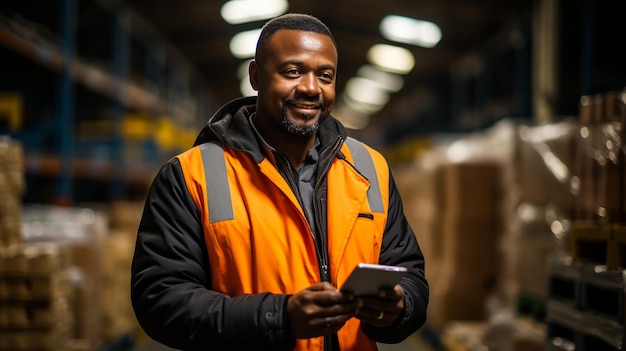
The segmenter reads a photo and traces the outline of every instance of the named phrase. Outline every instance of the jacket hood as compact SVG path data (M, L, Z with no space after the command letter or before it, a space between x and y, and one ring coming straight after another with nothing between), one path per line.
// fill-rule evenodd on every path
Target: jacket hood
M230 148L247 152L258 162L262 161L264 157L255 133L250 124L249 119L250 115L256 111L257 96L249 96L235 99L222 106L208 121L204 128L200 132L194 143L195 146L208 142L218 142ZM346 139L347 133L342 124L331 115L326 118L321 124L318 133L318 137L323 149L334 144L338 138Z

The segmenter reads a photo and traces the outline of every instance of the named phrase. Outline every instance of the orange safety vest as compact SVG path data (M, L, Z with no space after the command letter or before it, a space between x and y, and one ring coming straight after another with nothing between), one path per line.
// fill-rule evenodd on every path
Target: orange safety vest
M292 294L320 282L320 272L313 235L302 208L288 184L272 163L266 158L258 164L244 152L222 147L214 143L206 143L197 146L178 156L190 195L201 213L212 278L211 288L230 296L268 292L279 294ZM389 169L382 154L349 137L340 150L347 159L334 158L328 173L327 223L330 283L337 287L341 285L355 266L361 262L378 263L383 234L387 219L389 188ZM377 349L376 343L365 336L360 329L360 321L353 317L337 332L341 351L364 351ZM295 350L324 350L324 337L298 339Z

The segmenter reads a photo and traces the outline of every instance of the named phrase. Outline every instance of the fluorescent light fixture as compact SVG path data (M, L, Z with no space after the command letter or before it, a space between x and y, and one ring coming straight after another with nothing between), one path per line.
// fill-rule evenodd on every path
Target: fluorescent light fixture
M237 24L267 19L283 14L288 10L288 0L231 0L223 4L220 12L223 19L230 24Z
M407 49L401 47L384 44L376 44L369 49L367 53L367 57L370 62L382 70L399 74L406 74L412 70L415 64L415 60L411 52Z
M343 102L344 102L346 107L353 111L360 114L369 116L380 111L384 107L381 105L376 105L370 104L366 102L353 100L353 98L346 94L342 96Z
M375 67L371 65L363 65L357 71L356 75L370 80L375 82L379 84L381 88L391 92L398 92L403 86L403 78L396 74L380 70Z
M357 102L366 104L372 106L383 106L389 101L389 93L381 88L379 84L371 80L361 77L351 77L346 83L345 91L348 97Z
M430 48L434 47L441 39L442 33L440 29L435 23L396 15L387 15L380 23L379 29L383 37L396 42Z
M261 29L257 29L251 30L241 32L236 34L231 40L229 46L231 52L233 56L244 59L254 57L257 42L260 35Z

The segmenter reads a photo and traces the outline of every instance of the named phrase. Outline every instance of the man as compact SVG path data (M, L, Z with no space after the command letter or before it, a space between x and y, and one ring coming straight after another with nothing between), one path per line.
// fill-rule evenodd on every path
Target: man
M171 347L187 350L376 350L376 342L398 343L413 333L424 324L428 297L428 287L424 274L424 260L414 235L403 214L401 200L385 160L378 152L347 136L341 124L330 115L334 101L338 58L335 42L328 28L314 17L300 14L287 14L267 22L257 44L256 54L249 67L250 81L258 96L237 99L222 107L208 122L191 149L173 158L160 170L149 193L139 230L132 267L132 300L137 319L150 337ZM359 262L404 266L409 272L393 289L381 290L377 297L355 297L337 290Z

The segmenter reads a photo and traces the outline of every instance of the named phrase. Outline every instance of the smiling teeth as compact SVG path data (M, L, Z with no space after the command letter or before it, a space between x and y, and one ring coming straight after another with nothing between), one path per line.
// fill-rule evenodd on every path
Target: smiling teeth
M295 106L299 108L308 109L316 109L317 107L318 106L310 105L304 105L296 104Z

